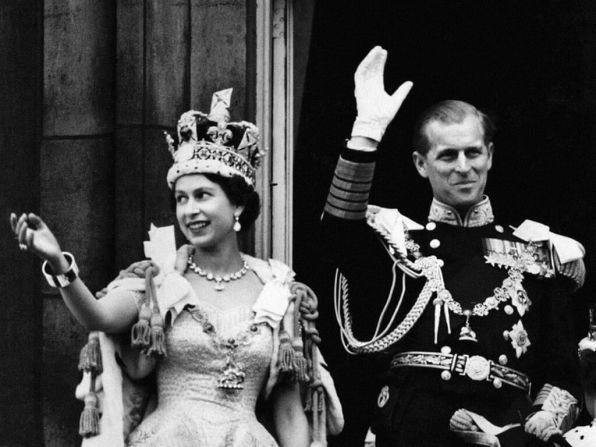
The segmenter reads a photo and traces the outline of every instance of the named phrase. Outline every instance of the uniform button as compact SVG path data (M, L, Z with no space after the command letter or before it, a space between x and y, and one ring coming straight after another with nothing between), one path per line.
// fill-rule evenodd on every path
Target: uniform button
M504 228L500 225L495 225L495 230L500 233L503 233L504 232Z
M512 306L510 305L506 305L504 309L504 310L507 315L512 315L514 311Z
M502 386L502 380L498 378L495 378L493 381L493 385L495 388L496 389L500 389Z
M444 302L450 300L452 297L451 293L446 289L442 289L444 290L439 291L437 295L440 300Z
M445 381L447 381L451 379L451 375L450 371L445 370L441 372L441 378Z
M441 349L441 353L445 355L447 355L451 353L451 348L448 346L443 346Z
M432 222L428 222L425 227L427 231L432 231L436 229L436 223L431 221Z
M503 336L505 340L508 340L509 338L509 332L510 331L507 330L503 331Z
M389 399L389 388L388 386L384 386L381 390L378 397L377 404L379 408L383 408Z
M441 259L439 259L438 258L437 263L439 267L443 267L444 265L444 261Z
M440 242L438 239L432 239L429 244L431 248L435 249L439 247L441 243Z
M500 364L504 366L508 363L508 359L506 355L502 354L503 355L500 355L498 359L499 363Z

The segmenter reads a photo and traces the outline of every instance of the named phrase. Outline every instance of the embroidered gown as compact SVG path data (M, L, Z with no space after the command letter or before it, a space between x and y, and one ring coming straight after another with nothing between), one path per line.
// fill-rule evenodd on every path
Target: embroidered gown
M294 274L286 265L272 260L268 262L245 256L251 268L265 284L254 304L223 310L198 299L189 282L176 272L166 274L158 285L157 296L162 311L171 312L171 325L166 329L165 336L167 356L159 360L156 367L157 385L157 407L127 436L126 445L133 447L235 447L277 447L275 439L256 418L255 409L259 395L268 395L277 379L276 359L278 354L279 328L282 319L293 315L289 287ZM138 308L143 298L142 289L116 280L113 284L135 294ZM218 386L221 380L234 384L234 374L240 374L243 389L225 389ZM94 442L99 438L89 438L90 445Z
M248 306L241 306L226 310L221 310L212 305L202 303L194 308L183 311L166 334L167 357L160 361L157 371L158 395L158 406L129 437L129 446L141 447L242 446L277 446L275 440L257 420L255 414L256 402L268 376L273 347L272 329L265 324L253 325L252 309ZM233 338L239 343L235 355L235 361L245 373L244 389L237 390L218 389L218 381L226 365L226 349L217 341L219 337L225 341ZM205 325L200 322L202 314L214 326L214 332L209 333L204 330Z
M94 338L99 341L102 368L99 374L86 369L76 391L77 398L84 401L90 394L97 397L101 411L98 430L82 439L82 447L154 447L249 446L277 447L275 439L256 418L256 403L260 397L266 402L280 377L281 365L277 359L296 335L296 310L291 287L294 282L294 272L286 265L272 259L266 261L244 255L245 260L263 283L263 287L254 303L223 310L199 299L188 281L174 267L188 258L188 247L181 247L176 253L172 227L152 228L149 242L145 242L145 252L161 269L154 281L157 293L151 298L144 293L146 285L145 278L121 276L107 286L106 292L116 299L136 299L138 309L148 304L153 312L157 301L162 318L167 322L164 341L167 355L158 361L156 367L157 401L146 402L151 391L145 382L132 380L123 373L117 354L125 349L129 339L97 332ZM310 373L319 383L305 391L307 397L324 399L326 409L310 416L310 435L313 442L322 442L327 433L336 434L343 429L343 414L333 383L318 348L314 347L310 354L313 364L308 366ZM243 389L233 389L241 383ZM305 306L313 304L307 299Z

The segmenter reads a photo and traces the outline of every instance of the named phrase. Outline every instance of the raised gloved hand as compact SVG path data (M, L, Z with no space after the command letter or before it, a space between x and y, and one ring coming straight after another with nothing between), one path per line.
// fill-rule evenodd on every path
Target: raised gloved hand
M556 434L562 434L561 430L557 427L555 417L550 411L540 410L530 416L526 422L524 428L526 432L535 436L544 442L548 442L551 437Z
M360 63L354 75L355 87L355 93L358 115L354 123L351 135L355 137L365 137L380 142L388 125L393 119L413 85L409 80L405 82L391 95L386 93L384 85L384 69L388 52L379 46L375 46Z

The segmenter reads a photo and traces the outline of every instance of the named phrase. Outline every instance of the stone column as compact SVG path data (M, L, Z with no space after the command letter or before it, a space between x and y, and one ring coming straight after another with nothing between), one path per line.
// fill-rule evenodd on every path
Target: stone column
M115 1L71 0L46 0L44 20L44 88L43 139L41 149L41 214L55 233L63 250L73 252L80 269L80 276L93 292L104 286L113 275L114 205L114 77L115 55ZM43 406L45 447L77 445L80 441L78 434L78 418L83 405L74 399L74 389L80 377L77 367L78 352L86 340L86 331L69 313L56 291L47 287L42 285L44 342L43 351Z

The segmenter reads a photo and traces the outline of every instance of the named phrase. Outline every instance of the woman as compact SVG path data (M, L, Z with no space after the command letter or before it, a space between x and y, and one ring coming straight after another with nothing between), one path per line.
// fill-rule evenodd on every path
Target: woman
M253 223L259 213L259 200L254 188L255 172L262 154L257 147L258 131L254 125L244 122L230 123L227 108L232 89L215 93L211 114L190 111L182 115L178 124L178 146L167 136L174 162L166 177L174 199L179 228L190 244L175 252L173 232L164 228L151 230L152 240L144 249L154 264L142 264L149 271L146 283L141 279L124 278L114 281L103 298L97 301L78 276L73 256L62 252L57 240L41 219L33 214L11 215L11 225L22 249L38 254L44 261L43 271L51 285L57 286L69 310L89 330L116 334L132 330L132 345L141 349L118 349L126 374L134 379L146 378L155 368L157 375L157 408L130 433L127 443L132 446L262 446L309 446L309 426L302 406L299 385L296 381L280 380L278 354L288 342L293 310L289 288L294 273L280 262L259 260L240 253L236 233ZM255 407L258 396L265 396L271 404L276 441L255 418ZM94 408L95 400L85 398L86 407Z

